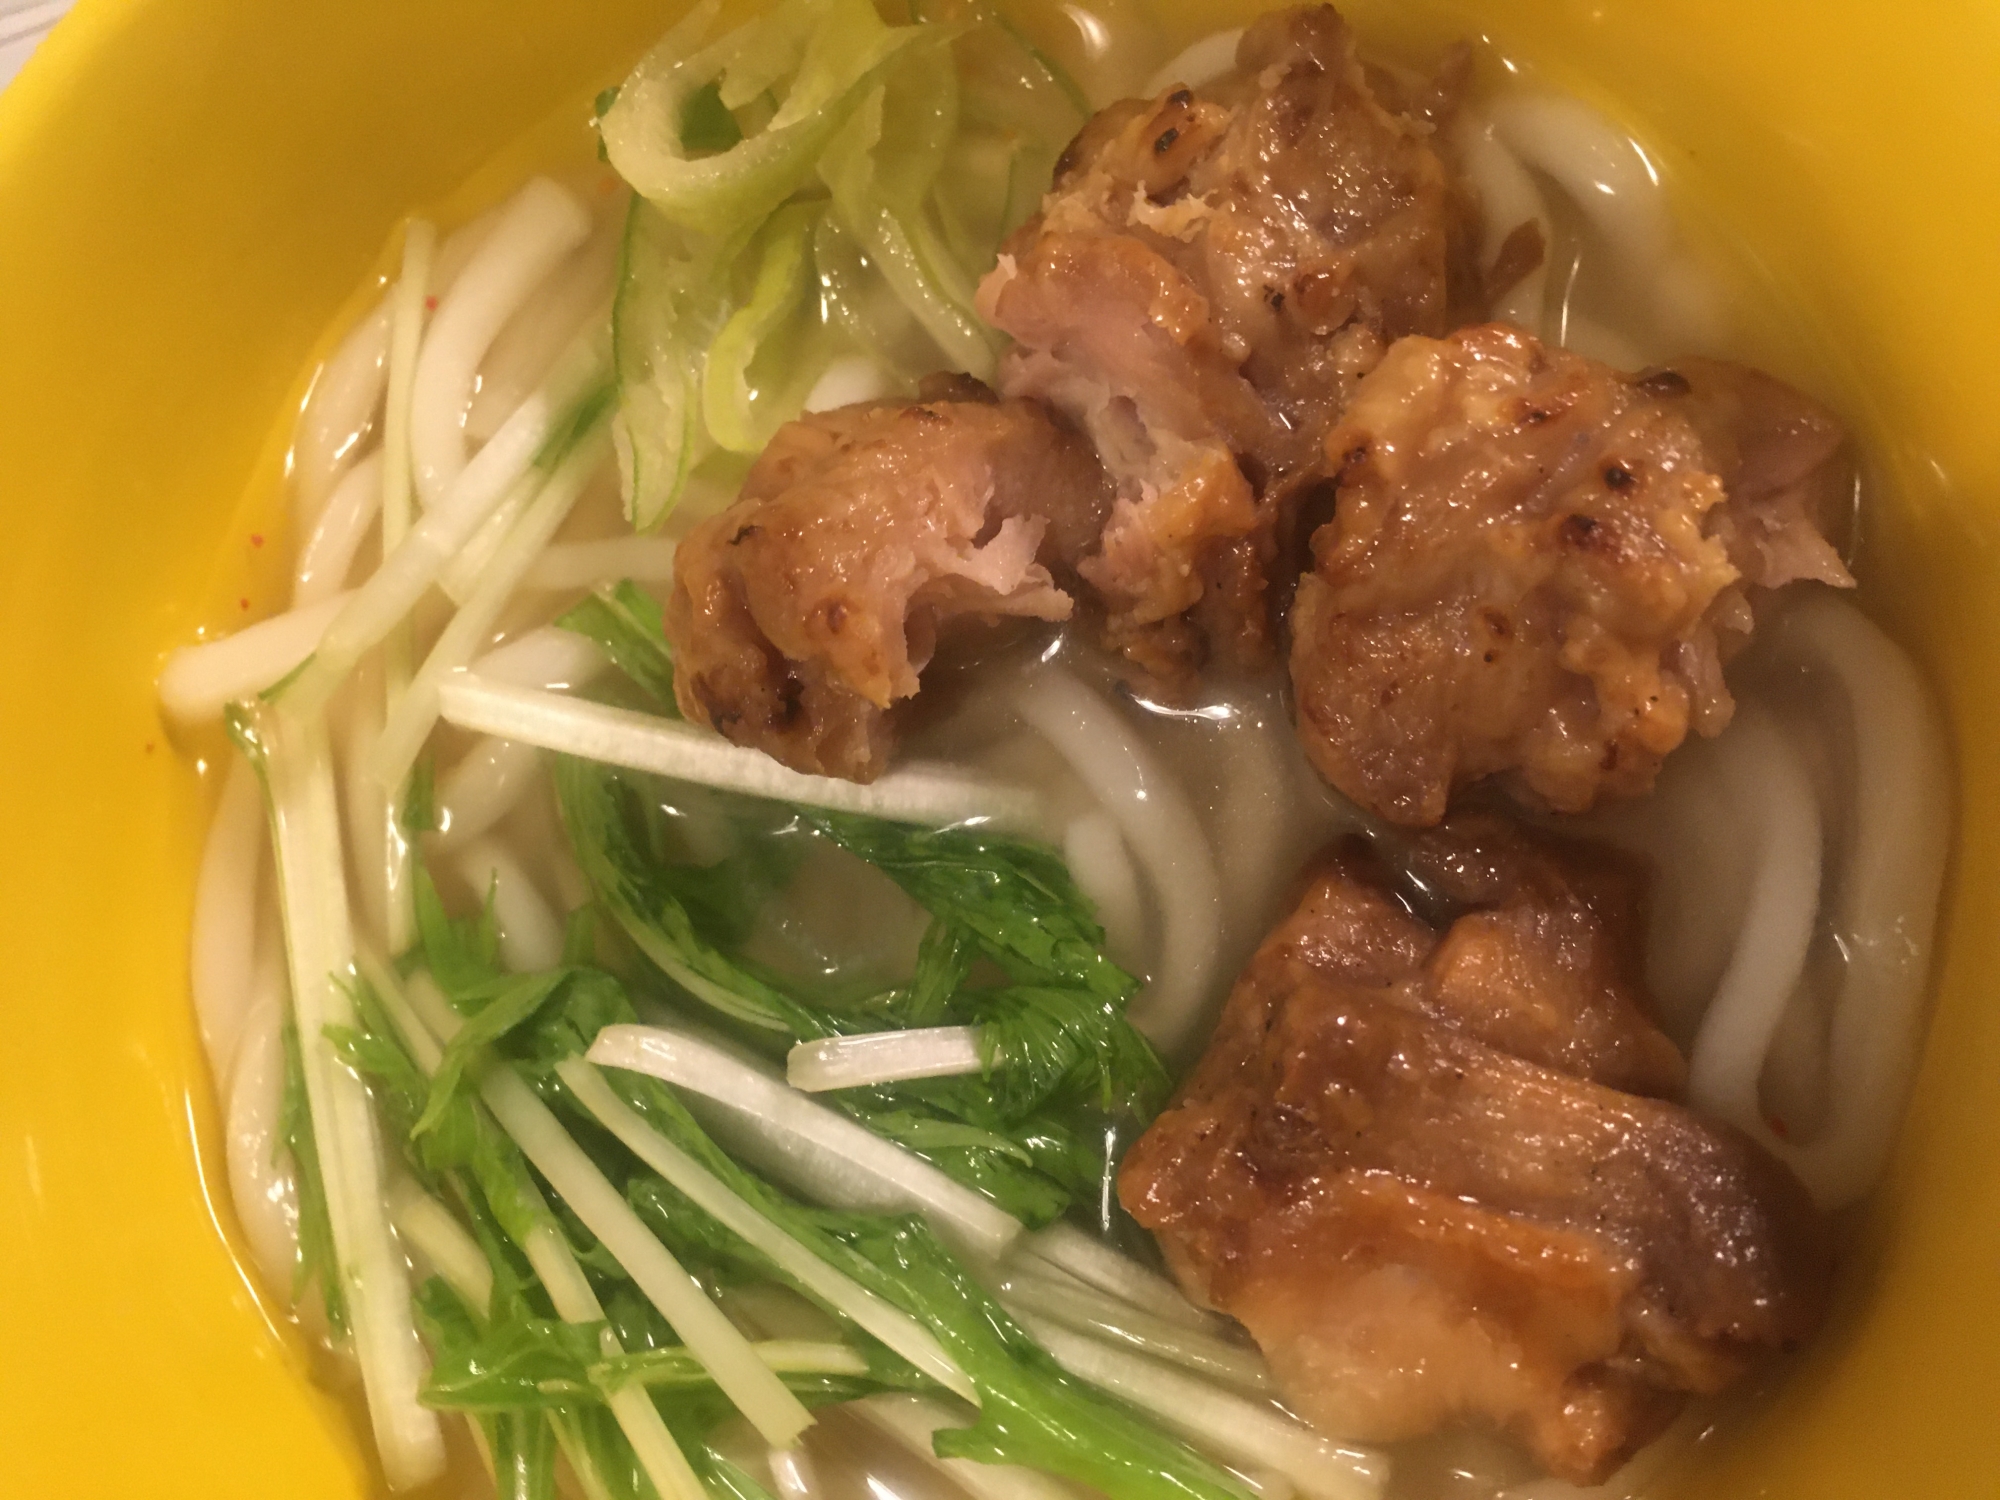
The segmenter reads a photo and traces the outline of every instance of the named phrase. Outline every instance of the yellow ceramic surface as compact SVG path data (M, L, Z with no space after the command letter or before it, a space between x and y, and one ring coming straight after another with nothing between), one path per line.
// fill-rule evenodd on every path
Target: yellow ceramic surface
M149 685L166 648L275 603L276 514L249 482L315 344L407 210L441 201L493 152L619 72L671 16L673 0L87 0L0 101L0 1493L25 1497L353 1497L371 1484L345 1410L307 1382L301 1347L269 1319L224 1242L232 1234L184 971L185 929L205 798L156 717ZM1864 1214L1834 1324L1753 1430L1710 1460L1693 1492L1704 1496L1947 1497L2000 1494L2000 1021L1996 846L2000 459L2000 276L2000 5L1953 0L1493 0L1424 12L1374 0L1351 9L1385 45L1415 49L1476 32L1610 109L1655 148L1684 202L1734 228L1806 331L1765 351L1784 373L1835 401L1860 430L1883 479L1863 552L1870 604L1923 658L1948 705L1962 766L1962 838L1946 920L1938 1015L1890 1183ZM1175 45L1236 14L1223 0L1160 0Z

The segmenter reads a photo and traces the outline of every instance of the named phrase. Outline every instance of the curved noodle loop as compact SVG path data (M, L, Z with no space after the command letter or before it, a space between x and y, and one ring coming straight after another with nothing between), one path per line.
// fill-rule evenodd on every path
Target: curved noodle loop
M1111 707L1064 669L1051 667L1031 677L1012 695L1015 712L1053 745L1118 825L1145 872L1160 924L1159 957L1148 985L1131 1007L1132 1022L1170 1056L1187 1041L1206 1004L1218 957L1221 891L1212 851L1181 789Z
M1831 846L1820 921L1843 959L1828 1005L1824 1061L1824 1119L1809 1139L1796 1141L1774 1131L1755 1091L1796 978L1778 991L1737 989L1733 961L1695 1043L1694 1096L1747 1130L1798 1173L1824 1207L1838 1207L1862 1197L1880 1177L1911 1085L1918 1053L1932 932L1948 847L1950 766L1939 721L1908 658L1859 609L1815 594L1792 607L1775 626L1764 654L1770 668L1804 677L1816 703L1828 704L1837 720L1811 732L1848 743L1852 750L1817 816L1844 809L1845 834ZM1738 937L1736 953L1786 941L1752 918ZM1803 835L1775 819L1764 826L1796 841ZM1757 796L1774 801L1774 778L1760 781ZM1784 856L1766 847L1767 868Z

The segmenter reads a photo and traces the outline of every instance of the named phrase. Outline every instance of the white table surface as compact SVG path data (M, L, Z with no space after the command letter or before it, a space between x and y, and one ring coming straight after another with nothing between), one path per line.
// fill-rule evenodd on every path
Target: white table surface
M4 88L12 79L47 32L70 7L72 0L0 0L0 88Z

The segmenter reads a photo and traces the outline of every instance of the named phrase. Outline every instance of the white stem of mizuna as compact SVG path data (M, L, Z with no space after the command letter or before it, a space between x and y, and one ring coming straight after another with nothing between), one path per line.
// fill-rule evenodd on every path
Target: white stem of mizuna
M704 1211L770 1259L784 1273L936 1381L976 1404L977 1388L927 1329L911 1316L855 1282L785 1232L647 1122L619 1098L591 1063L574 1057L558 1065L558 1073L580 1102L637 1156Z
M1067 1372L1153 1415L1165 1426L1232 1465L1279 1472L1313 1500L1374 1500L1387 1478L1388 1464L1380 1454L1325 1438L1271 1406L1238 1397L1206 1381L1139 1356L1121 1352L1041 1317L1022 1314L1018 1320Z
M740 747L685 722L571 699L560 694L508 686L466 672L441 682L438 709L444 720L469 730L625 768L646 771L724 790L935 827L975 821L1014 831L1037 831L1041 823L1041 800L1031 791L978 780L949 767L909 764L868 785L792 771L760 751Z
M381 1141L367 1087L335 1055L326 1028L355 1023L349 989L356 955L347 899L332 753L324 723L265 706L252 711L251 725L270 809L302 1070L356 1357L384 1470L393 1488L410 1488L442 1473L446 1455L439 1419L418 1398L426 1364L415 1326L405 1261L391 1229L383 1194Z
M1037 1257L1072 1277L1139 1310L1188 1329L1211 1332L1221 1325L1219 1319L1192 1304L1172 1282L1148 1269L1073 1226L1059 1222L1027 1235L1018 1246L1023 1255Z
M716 1043L665 1028L618 1024L602 1030L587 1054L589 1062L649 1074L715 1106L701 1111L704 1125L736 1154L810 1198L827 1206L858 1211L924 1213L950 1240L988 1259L996 1258L1022 1233L1022 1223L920 1158L785 1084Z

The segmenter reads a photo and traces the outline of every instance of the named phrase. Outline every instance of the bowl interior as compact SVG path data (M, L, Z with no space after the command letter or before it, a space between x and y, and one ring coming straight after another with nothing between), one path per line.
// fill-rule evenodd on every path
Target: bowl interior
M87 0L0 101L0 823L6 1083L0 1090L0 1414L20 1494L352 1497L372 1482L342 1404L306 1381L307 1355L237 1268L208 1082L186 999L185 935L206 795L190 768L220 747L170 742L153 707L151 680L167 648L276 605L282 573L273 422L320 338L405 212L442 203L502 146L581 132L587 100L669 22L677 4L351 0ZM1986 1432L2000 1387L2000 1131L2000 1015L1985 997L1997 936L1975 913L2000 883L1993 835L2000 774L1981 754L2000 711L2000 571L1994 544L2000 449L1986 440L2000 385L1987 351L2000 326L1991 250L2000 234L1999 12L1961 0L1892 9L1850 0L1489 0L1424 7L1360 0L1346 8L1378 44L1417 56L1458 35L1481 35L1625 121L1654 152L1689 215L1730 237L1784 335L1757 355L1851 419L1878 480L1863 545L1864 602L1919 656L1945 701L1960 759L1960 839L1941 937L1939 1004L1918 1089L1888 1184L1858 1217L1834 1323L1750 1429L1709 1456L1699 1493L1822 1497L1991 1493L2000 1471ZM1225 0L1151 0L1171 46L1242 17Z

